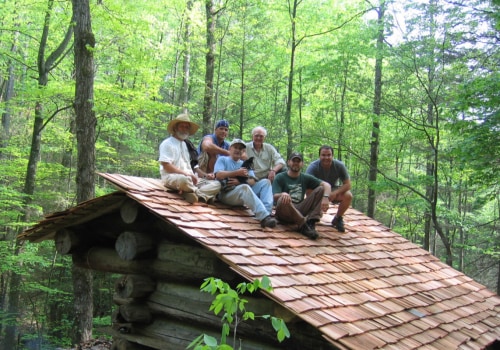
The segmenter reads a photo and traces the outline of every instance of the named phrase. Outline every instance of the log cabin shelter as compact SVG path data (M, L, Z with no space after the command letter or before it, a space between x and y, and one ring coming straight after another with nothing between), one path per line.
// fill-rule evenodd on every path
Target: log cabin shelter
M125 343L139 349L183 349L202 332L220 338L220 317L208 310L213 296L198 289L206 277L217 277L231 284L269 277L274 290L248 295L247 309L262 315L267 314L283 318L292 336L279 344L269 320L246 321L238 325L237 338L243 349L393 349L397 350L414 349L500 349L500 297L469 277L447 265L431 254L378 222L351 207L345 214L346 233L338 232L329 224L337 208L333 204L317 226L320 238L311 240L295 231L295 226L279 223L276 228L261 228L251 211L243 207L228 207L219 202L188 204L178 193L166 191L160 180L116 174L99 173L117 190L106 195L84 202L73 208L47 216L37 224L19 235L19 239L35 242L54 239L58 252L72 255L73 263L86 268L120 275L115 285L113 325L108 328L117 350Z

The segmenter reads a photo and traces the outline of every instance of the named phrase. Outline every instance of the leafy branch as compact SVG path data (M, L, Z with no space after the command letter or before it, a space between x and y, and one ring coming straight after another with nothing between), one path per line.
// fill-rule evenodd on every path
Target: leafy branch
M263 315L257 316L252 312L246 309L247 300L241 297L245 292L253 293L259 290L263 290L268 292L272 291L270 279L265 275L261 280L256 279L252 282L243 282L237 285L236 289L232 289L230 285L222 280L212 277L206 278L200 288L201 291L209 293L216 296L209 309L217 316L223 311L222 320L222 329L220 345L214 337L204 334L202 334L190 343L187 349L193 348L195 350L233 350L232 346L226 343L232 327L233 329L233 347L236 342L237 329L239 324L244 321L253 320L257 317L265 319L270 319L273 327L277 334L277 339L281 342L286 338L290 337L289 331L285 323L282 319L269 315Z

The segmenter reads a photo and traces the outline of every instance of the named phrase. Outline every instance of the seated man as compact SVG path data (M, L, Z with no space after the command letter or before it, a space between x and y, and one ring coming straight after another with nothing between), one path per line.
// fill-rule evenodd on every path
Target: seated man
M276 204L276 217L281 221L296 224L300 233L314 240L319 236L315 228L315 224L320 220L323 211L325 213L329 206L328 198L330 194L331 187L328 183L320 180L311 175L302 173L303 158L300 153L295 152L290 155L287 163L288 167L287 171L278 174L273 182L272 186L274 197Z
M171 136L166 139L160 144L159 151L160 172L161 178L167 188L181 191L183 198L190 203L195 203L199 199L206 202L213 201L220 189L220 182L215 180L211 180L204 178L199 178L195 175L191 166L191 158L185 140L192 135L198 130L199 126L190 120L188 114L181 114L169 122L167 129Z
M319 159L312 162L308 167L306 172L324 181L328 182L331 186L332 190L328 198L330 202L339 203L338 209L336 214L332 221L332 226L336 228L339 232L345 232L343 217L344 214L352 203L353 196L350 190L351 188L351 184L349 174L344 163L333 158L333 147L326 145L322 145L319 150Z
M254 169L255 175L259 180L264 179L268 179L272 182L277 174L282 170L286 163L276 149L270 144L264 142L267 135L267 132L265 128L261 126L257 126L252 131L252 141L246 144L246 152L247 158L254 157Z
M229 123L225 120L219 120L215 126L214 133L203 137L198 147L199 161L199 166L202 171L208 175L213 175L215 162L220 155L229 156L229 143L225 140L228 134L229 128Z
M267 227L275 227L277 223L275 219L271 217L273 198L271 186L269 180L261 181L256 181L252 170L242 167L243 162L241 156L246 146L244 142L240 139L236 139L231 142L229 149L229 156L222 156L217 159L214 169L216 179L226 182L226 190L224 186L218 196L219 200L225 204L237 206L244 205L251 209L254 213L257 220L259 220L262 228ZM241 182L238 177L247 178L246 183Z

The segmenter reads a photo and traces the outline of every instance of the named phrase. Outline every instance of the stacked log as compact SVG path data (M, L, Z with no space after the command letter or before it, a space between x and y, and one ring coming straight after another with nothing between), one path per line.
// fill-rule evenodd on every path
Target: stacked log
M191 240L187 240L178 230L149 213L132 200L127 200L118 211L106 215L106 223L99 218L76 227L67 228L56 233L56 250L62 254L72 254L73 262L77 266L105 272L123 274L116 280L113 300L117 307L113 310L110 332L113 337L112 350L184 349L201 334L207 334L219 339L222 327L221 316L208 310L215 296L200 291L199 287L206 277L219 278L232 285L242 282L241 278L214 254ZM269 320L259 319L238 324L236 349L241 343L244 350L289 349L332 349L331 345L323 340L319 332L264 295L243 296L248 302L248 309L259 315L274 315L285 319L293 338L280 344Z

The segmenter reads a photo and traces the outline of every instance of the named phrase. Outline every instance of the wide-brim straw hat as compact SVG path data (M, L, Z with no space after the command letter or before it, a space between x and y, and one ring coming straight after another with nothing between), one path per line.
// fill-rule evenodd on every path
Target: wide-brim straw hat
M196 133L199 128L199 125L191 121L188 114L180 114L174 119L170 121L167 127L167 131L171 134L173 135L174 133L175 126L179 123L183 122L188 123L191 125L190 130L190 135L192 135Z

